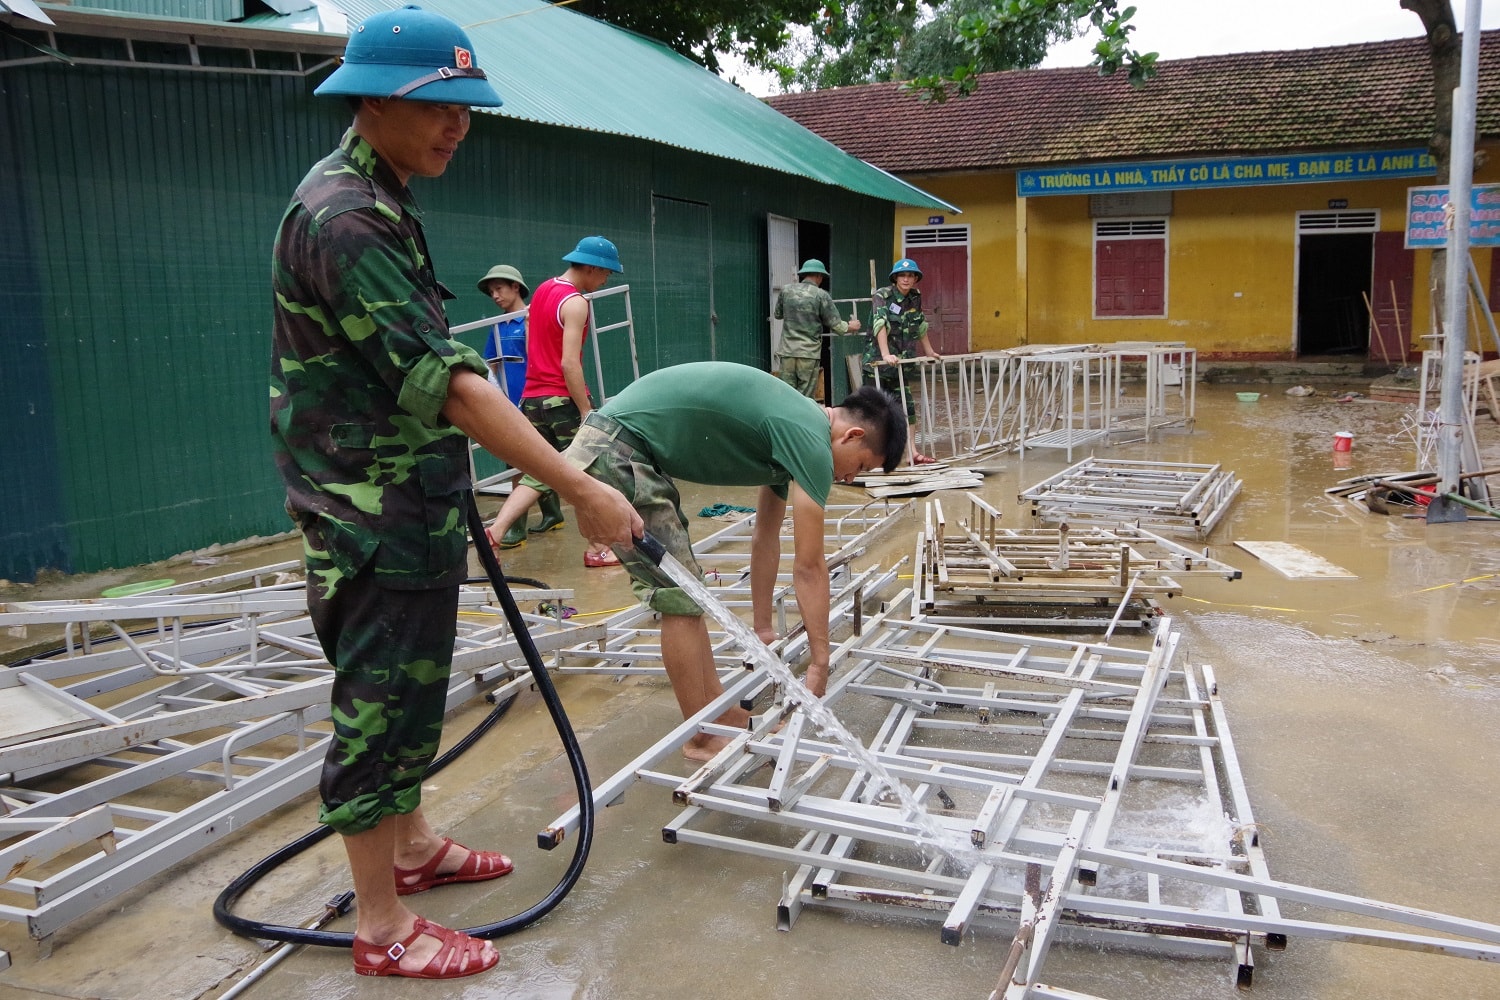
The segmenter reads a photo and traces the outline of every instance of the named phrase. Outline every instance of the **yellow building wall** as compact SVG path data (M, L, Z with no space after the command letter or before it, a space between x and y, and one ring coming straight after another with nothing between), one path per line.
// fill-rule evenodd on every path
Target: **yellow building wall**
M1431 180L1411 179L1175 191L1168 221L1165 318L1096 320L1093 316L1093 226L1086 194L1017 199L1013 172L987 174L907 176L907 180L963 209L961 215L945 217L945 225L968 224L971 243L971 344L974 350L999 349L1023 344L1065 344L1126 341L1181 341L1210 357L1292 358L1296 356L1297 212L1327 212L1332 198L1347 201L1346 210L1379 209L1382 232L1404 230L1406 189ZM1420 336L1432 333L1430 251L1417 251L1406 338L1414 352L1426 345ZM900 253L902 227L927 225L928 211L897 209L892 254ZM1491 155L1475 174L1475 183L1500 182L1500 156ZM1488 288L1492 254L1486 247L1472 250L1478 273ZM1476 326L1489 350L1495 347L1481 316Z

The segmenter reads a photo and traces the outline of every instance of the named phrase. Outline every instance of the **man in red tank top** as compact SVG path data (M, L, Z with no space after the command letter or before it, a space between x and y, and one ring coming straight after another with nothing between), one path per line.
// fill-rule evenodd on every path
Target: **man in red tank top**
M561 258L571 266L562 274L540 284L531 297L527 346L528 364L520 408L540 434L560 451L566 448L593 407L584 376L581 351L588 334L589 305L584 295L601 289L613 274L623 272L615 244L600 235L582 238L572 252ZM497 548L517 547L527 539L526 514L530 503L507 501L487 532ZM564 525L560 498L546 486L528 476L520 481L541 493L537 501L544 515L538 525L529 529L532 534L551 531ZM584 556L587 567L618 565L618 560L607 546L591 546Z

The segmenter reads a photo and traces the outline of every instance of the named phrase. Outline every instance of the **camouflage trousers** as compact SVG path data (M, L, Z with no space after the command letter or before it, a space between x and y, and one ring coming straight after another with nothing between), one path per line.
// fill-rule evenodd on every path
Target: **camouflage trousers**
M356 834L373 828L387 816L410 813L420 805L422 780L438 751L455 639L458 598L457 586L425 590L392 590L378 585L369 566L352 578L343 578L321 549L315 527L305 538L308 610L320 643L335 673L330 701L333 734L320 777L321 806L319 820L341 834Z
M779 378L809 398L816 398L817 379L820 367L818 358L790 357L780 357L779 366Z
M582 419L577 405L570 396L524 397L520 409L540 435L557 451L564 451L572 442L580 427ZM544 494L553 492L551 488L530 476L521 476L520 482Z
M881 363L877 345L872 336L863 356L864 369L878 387L896 396L901 397L902 379L897 367ZM914 422L916 414L915 402L916 380L914 372L908 372L905 381L904 401L908 423ZM898 358L907 359L916 357L916 348L909 346L894 352Z
M595 411L589 415L563 457L595 479L618 489L632 504L643 520L646 528L680 563L701 578L703 572L693 556L687 518L682 511L680 495L674 481L656 467L647 444L614 420ZM630 575L632 590L639 601L660 614L701 617L703 610L652 561L634 549L613 549Z

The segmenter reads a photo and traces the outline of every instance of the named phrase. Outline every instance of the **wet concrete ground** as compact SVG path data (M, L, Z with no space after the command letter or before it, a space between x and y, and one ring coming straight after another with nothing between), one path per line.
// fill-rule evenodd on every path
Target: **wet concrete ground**
M1346 475L1413 468L1412 443L1399 434L1399 404L1334 401L1329 386L1307 399L1288 398L1274 385L1258 403L1239 403L1233 386L1200 387L1196 430L1099 452L1104 457L1222 464L1244 480L1244 491L1209 541L1213 556L1244 569L1238 582L1189 577L1185 596L1166 602L1191 658L1216 670L1272 873L1282 880L1500 923L1500 808L1493 789L1500 758L1500 524L1474 522L1428 527L1422 520L1371 515L1322 491ZM900 918L808 910L789 934L774 929L783 868L775 862L662 843L659 827L677 813L664 789L639 786L601 815L590 864L570 897L543 922L500 942L502 964L486 975L444 984L355 978L345 951L301 950L248 992L250 997L613 998L985 998L994 987L1010 937L979 930L956 948L940 944L937 927ZM111 997L165 1000L215 996L261 957L255 945L221 931L209 915L213 898L240 870L311 826L316 805L309 799L281 811L56 935L51 957L40 960L21 926L0 923L0 941L15 965L0 976L0 997ZM445 831L468 844L507 850L517 861L517 873L497 882L444 888L413 899L419 912L448 924L496 922L546 893L567 859L535 848L536 833L573 801L572 785L540 700L528 692L486 740L427 786L428 812ZM1261 953L1252 994L1270 1000L1500 996L1500 968L1471 961L1295 938L1285 953ZM671 727L677 712L665 680L568 678L560 687L595 776L607 776ZM1103 997L1169 1000L1237 995L1229 964L1058 947L1047 961L1048 981ZM608 612L631 602L622 570L583 570L581 540L569 529L529 543L506 559L507 571L578 589L573 604L585 613ZM294 923L311 919L345 884L341 850L331 839L268 879L244 901L241 912ZM1236 539L1292 541L1359 575L1357 580L1290 581L1231 544ZM982 491L1016 525L1025 525L1015 494L1069 464L1059 451L1004 456ZM241 552L200 576L295 557L293 543ZM32 598L100 590L130 573L34 588ZM688 505L750 502L747 490L691 490ZM1478 425L1486 466L1500 465L1500 424ZM1355 433L1349 470L1334 469L1333 433ZM138 567L133 578L187 577L193 568ZM912 531L869 560L890 561L909 550ZM477 707L450 722L449 734L463 732L483 711Z

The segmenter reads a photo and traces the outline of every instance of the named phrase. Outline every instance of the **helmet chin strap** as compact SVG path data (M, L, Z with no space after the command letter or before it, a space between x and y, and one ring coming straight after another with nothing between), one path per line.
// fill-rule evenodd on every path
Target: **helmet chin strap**
M439 67L439 68L434 72L411 81L389 95L391 98L404 99L406 95L423 86L444 80L456 78L467 78L488 79L485 71L477 67L465 68Z

